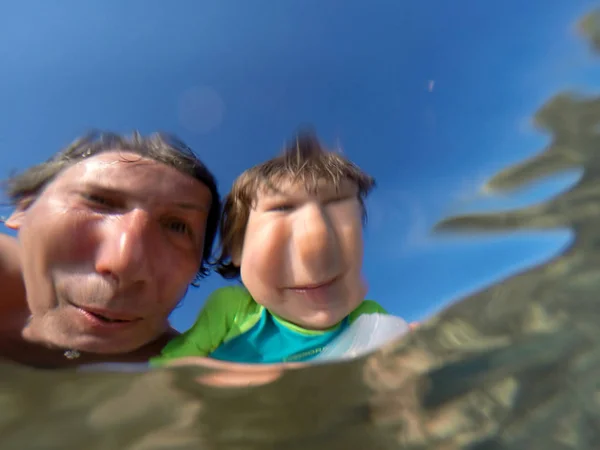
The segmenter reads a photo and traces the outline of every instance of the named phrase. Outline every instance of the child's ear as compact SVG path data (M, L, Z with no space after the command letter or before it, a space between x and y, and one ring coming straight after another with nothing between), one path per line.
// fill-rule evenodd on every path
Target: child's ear
M13 212L8 218L5 222L5 226L11 229L16 230L20 229L22 225L25 215L27 209L33 202L33 198L27 198L20 201L19 202L16 208Z
M242 251L242 246L244 245L239 245L235 247L237 248L232 249L231 252L231 261L237 268L241 267Z
M242 252L238 250L235 251L231 253L231 261L237 268L241 267Z

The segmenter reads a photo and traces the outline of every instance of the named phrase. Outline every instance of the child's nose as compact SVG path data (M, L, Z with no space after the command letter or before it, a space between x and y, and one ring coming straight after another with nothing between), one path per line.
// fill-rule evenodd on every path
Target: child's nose
M294 249L301 261L311 272L320 271L325 275L336 270L337 263L339 258L339 248L336 234L326 210L320 206L314 205L306 206L302 214L298 219L294 225Z

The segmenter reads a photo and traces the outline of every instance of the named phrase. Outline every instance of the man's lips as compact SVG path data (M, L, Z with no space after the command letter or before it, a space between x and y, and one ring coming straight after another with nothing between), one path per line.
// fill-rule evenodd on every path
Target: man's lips
M142 319L140 317L126 312L104 309L88 307L84 307L76 305L72 305L91 315L97 318L106 322L128 323L137 321Z

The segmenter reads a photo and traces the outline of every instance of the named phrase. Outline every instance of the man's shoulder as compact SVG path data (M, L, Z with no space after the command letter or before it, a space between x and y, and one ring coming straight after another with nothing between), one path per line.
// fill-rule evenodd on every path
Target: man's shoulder
M0 233L0 275L7 273L20 273L20 251L18 242L16 238Z
M0 234L0 285L2 288L3 305L11 304L20 304L25 302L25 290L22 277L20 251L18 241L14 238L5 234Z

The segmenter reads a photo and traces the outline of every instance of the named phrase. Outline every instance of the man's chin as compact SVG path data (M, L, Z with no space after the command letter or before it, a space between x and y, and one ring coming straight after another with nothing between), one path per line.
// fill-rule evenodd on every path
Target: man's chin
M100 338L93 336L66 336L61 339L57 339L52 341L52 346L58 348L66 350L76 350L83 353L89 353L105 355L111 355L126 354L134 352L145 346L149 340L135 339L119 339L118 337L110 338Z

